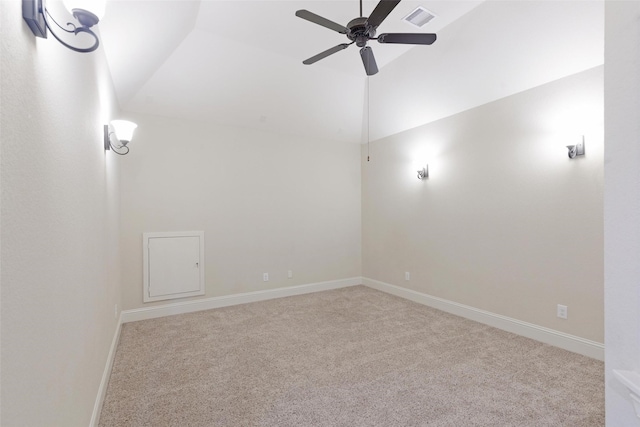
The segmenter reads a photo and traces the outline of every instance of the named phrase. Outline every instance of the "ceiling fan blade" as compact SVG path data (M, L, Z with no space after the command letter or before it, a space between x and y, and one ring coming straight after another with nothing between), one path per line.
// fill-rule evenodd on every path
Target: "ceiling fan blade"
M400 0L381 0L378 4L374 9L369 17L366 22L366 25L373 27L373 29L377 28L383 21L400 2Z
M320 16L306 10L299 10L294 14L301 18L330 29L340 33L345 34L349 31L347 28L341 25Z
M303 64L308 65L310 65L326 57L342 50L351 45L347 43L344 44L341 44L324 51L304 61L303 60Z
M381 43L412 44L423 45L430 45L436 41L436 34L426 33L386 33L378 35L378 42Z
M378 71L378 69L372 49L367 46L360 50L361 57L367 74L369 76L376 74Z

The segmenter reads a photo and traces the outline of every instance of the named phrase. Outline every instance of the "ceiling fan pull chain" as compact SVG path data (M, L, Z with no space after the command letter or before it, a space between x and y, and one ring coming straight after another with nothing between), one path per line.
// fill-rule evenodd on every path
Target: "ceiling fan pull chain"
M370 76L366 76L367 98L367 162L371 161L370 160L370 99L369 82Z

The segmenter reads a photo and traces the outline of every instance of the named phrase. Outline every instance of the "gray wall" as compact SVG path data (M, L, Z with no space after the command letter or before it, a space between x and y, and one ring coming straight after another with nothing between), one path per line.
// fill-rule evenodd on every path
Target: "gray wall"
M117 324L114 309L121 299L119 247L119 158L103 150L103 125L115 117L115 101L102 49L90 54L78 54L67 49L53 39L36 39L22 19L21 2L4 0L0 4L1 52L0 56L2 101L0 105L1 151L1 283L2 426L88 426Z
M603 66L594 68L374 142L370 145L371 161L366 163L366 146L362 155L363 276L603 343ZM587 155L573 160L568 159L566 145L580 141L585 134ZM416 179L416 171L424 162L429 164L430 178L424 182ZM568 305L568 320L556 317L556 304ZM403 279L406 271L412 273L410 282Z
M268 132L141 115L135 118L140 127L134 145L123 163L121 201L124 296L125 308L142 307L142 232L205 230L206 298L360 276L361 270L360 237L360 145L319 140L309 140ZM263 272L269 272L269 282L263 282ZM287 270L293 270L293 279L287 279Z
M640 1L606 1L605 127L606 131L604 220L605 240L605 319L606 413L608 426L638 426L639 421L635 414L628 390L613 377L612 370L616 369L640 372L640 259L640 131L638 118L640 114L640 14Z

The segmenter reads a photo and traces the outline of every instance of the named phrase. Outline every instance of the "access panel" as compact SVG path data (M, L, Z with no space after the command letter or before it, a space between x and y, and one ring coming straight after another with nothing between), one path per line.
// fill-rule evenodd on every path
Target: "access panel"
M144 274L144 281L143 298L144 302L180 298L198 295L204 295L204 232L200 231L193 232L156 232L143 234Z

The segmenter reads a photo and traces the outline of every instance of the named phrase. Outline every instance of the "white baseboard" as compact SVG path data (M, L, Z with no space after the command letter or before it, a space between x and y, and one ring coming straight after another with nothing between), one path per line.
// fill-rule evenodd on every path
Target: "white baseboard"
M168 316L242 304L316 292L353 286L362 284L362 277L352 278L281 288L237 294L227 296L206 298L160 305L136 309L126 310L122 312L122 323L126 323L136 321Z
M415 291L363 277L361 282L366 286L459 316L510 332L599 360L604 360L604 344L582 338L554 330L493 313Z
M119 318L114 336L111 345L99 387L90 423L90 427L97 427L100 419L100 414L106 394L107 388L112 370L114 359L120 336L122 321L122 312Z

